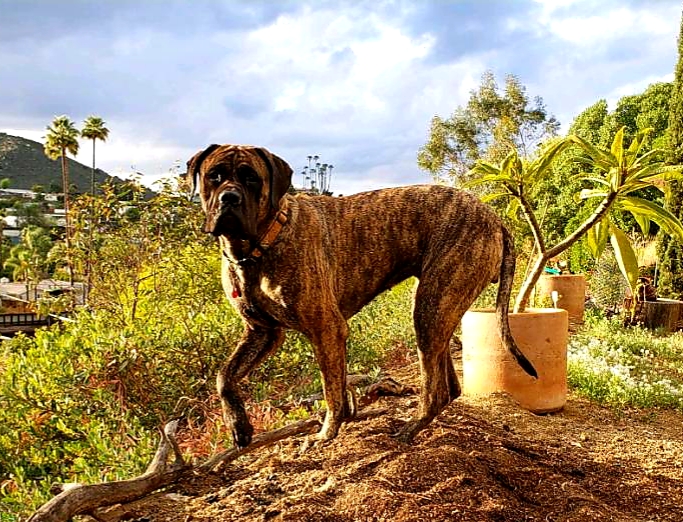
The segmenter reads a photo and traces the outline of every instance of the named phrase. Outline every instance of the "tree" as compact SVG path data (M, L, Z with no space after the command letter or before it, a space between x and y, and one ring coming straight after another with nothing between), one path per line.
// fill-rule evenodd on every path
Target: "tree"
M674 80L669 107L668 134L668 163L674 165L683 165L683 18L682 16L678 44L678 61L675 69ZM659 288L660 293L677 298L683 298L683 244L674 238L662 237L657 248L661 258ZM679 182L673 182L667 200L667 209L680 219L683 218L683 184Z
M69 206L69 177L68 170L67 153L74 155L78 154L79 145L78 140L79 132L76 128L74 122L66 116L57 116L47 128L47 133L44 147L45 153L49 158L55 160L61 157L62 183L62 188L64 196L64 205L66 225L66 246L67 264L69 268L69 275L72 283L74 278L73 267L70 261L71 233Z
M93 154L91 176L91 195L93 199L90 211L90 222L88 240L88 252L86 266L86 291L89 291L91 284L92 254L93 242L93 228L95 220L94 198L95 190L96 149L96 141L100 140L104 142L108 138L109 130L105 125L104 120L97 116L91 115L84 120L84 127L81 132L81 136L92 141L92 150Z
M13 280L22 280L26 281L27 298L29 298L31 283L37 284L46 274L46 268L48 253L52 245L52 242L47 231L42 228L34 226L27 226L22 230L20 243L11 248L8 259L4 263L5 268L12 269Z
M496 162L502 161L512 147L523 157L529 157L543 141L558 134L559 124L555 118L547 113L542 98L536 97L531 103L524 87L515 75L506 76L504 93L500 93L492 72L488 71L483 76L479 88L471 92L467 105L456 109L449 118L443 119L437 115L432 120L428 141L418 152L418 166L427 171L436 179L449 179L457 183L465 181L468 173L478 159Z
M641 144L643 153L654 148L665 148L666 132L672 83L656 83L648 86L642 93L621 97L613 110L609 112L606 100L601 99L580 113L573 121L568 132L596 146L609 149L618 131L624 127L624 141L631 141L638 132L650 128L647 141ZM580 176L582 164L575 160L582 154L580 148L571 148L561 154L557 159L552 173L538 192L538 206L543 209L542 229L545 235L553 242L573 231L591 212L590 207L574 201L574 196L583 188ZM574 244L566 254L571 268L576 271L583 271L591 267L595 260L584 240ZM611 218L623 230L630 234L638 231L638 225L629 213L620 214L616 208L611 214ZM638 196L660 204L664 202L662 193L653 188L638 192ZM650 231L653 236L658 228L654 225Z
M302 189L308 191L325 195L332 195L330 188L332 173L334 165L326 163L321 163L319 155L308 155L308 165L303 167L301 172L302 178Z
M15 217L17 217L18 225L22 228L29 226L34 226L46 229L52 228L55 224L52 220L47 217L44 213L40 202L28 202L21 200L17 200L13 205Z
M91 194L94 195L95 189L96 152L96 140L106 141L109 135L109 129L106 127L103 119L97 116L91 115L84 120L84 126L81 132L81 137L92 140L92 147L93 155L91 175Z
M667 232L683 239L683 224L663 207L632 194L650 186L663 191L666 181L680 177L678 169L664 167L659 149L642 153L649 130L639 131L628 147L624 145L625 128L621 128L617 133L609 149L594 146L582 138L571 135L548 146L532 161L522 160L514 148L500 165L482 161L477 162L472 172L479 176L468 184L491 184L501 189L487 197L512 197L516 199L532 231L535 244L535 255L531 270L524 280L514 307L515 312L523 311L527 305L532 291L549 260L562 253L587 234L596 256L603 250L609 236L616 252L620 267L630 285L635 288L638 268L635 256L625 233L609 220L610 211L616 208L632 214L645 234L649 228L650 221L654 221ZM591 169L588 173L582 175L580 180L594 187L581 190L579 196L582 200L597 199L598 203L581 223L561 241L550 247L545 240L530 198L551 169L551 165L557 156L572 144L580 147L585 153L576 159Z

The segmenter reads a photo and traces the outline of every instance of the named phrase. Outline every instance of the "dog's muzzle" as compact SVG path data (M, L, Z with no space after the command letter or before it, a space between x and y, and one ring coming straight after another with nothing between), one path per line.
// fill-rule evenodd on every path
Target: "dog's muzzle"
M244 210L245 196L243 192L238 188L232 187L228 187L218 193L215 197L212 211L208 212L205 223L204 231L217 237L221 235L228 235L242 239L246 232L246 227Z
M234 189L227 189L220 193L219 198L220 203L221 207L221 213L229 210L237 208L242 204L243 199L243 195L238 191Z

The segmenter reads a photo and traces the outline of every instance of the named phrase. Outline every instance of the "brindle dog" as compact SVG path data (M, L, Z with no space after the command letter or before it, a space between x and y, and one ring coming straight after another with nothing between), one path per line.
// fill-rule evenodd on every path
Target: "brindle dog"
M289 195L292 171L286 162L262 148L232 145L211 145L188 161L188 175L198 188L206 219L204 229L218 238L222 253L222 282L227 296L245 321L243 338L216 377L226 425L231 430L235 445L241 449L250 443L253 431L237 389L238 383L283 344L286 329L298 330L310 338L321 373L327 413L318 439L325 440L335 437L343 420L352 413L346 392L346 360L347 320L379 294L411 276L420 279L415 292L414 319L421 372L421 392L418 416L403 427L397 436L406 443L462 392L449 353L449 342L464 312L490 282L500 281L497 302L500 335L504 343L527 373L536 377L536 371L516 345L510 333L507 314L516 261L511 236L495 213L472 195L445 186L411 186L372 191L344 197Z

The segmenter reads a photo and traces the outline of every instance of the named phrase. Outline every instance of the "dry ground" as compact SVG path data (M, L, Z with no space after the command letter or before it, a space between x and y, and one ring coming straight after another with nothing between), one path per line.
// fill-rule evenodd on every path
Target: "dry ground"
M129 517L140 522L165 521L181 522L198 521L423 521L589 521L683 521L683 415L664 411L612 411L572 395L562 412L540 417L519 409L506 395L483 399L461 398L454 402L408 447L390 437L416 409L417 397L384 397L370 407L386 408L388 413L376 418L346 424L336 440L321 446L310 446L305 437L288 440L241 458L210 477L196 477L128 507ZM402 382L415 382L415 365L391 375Z

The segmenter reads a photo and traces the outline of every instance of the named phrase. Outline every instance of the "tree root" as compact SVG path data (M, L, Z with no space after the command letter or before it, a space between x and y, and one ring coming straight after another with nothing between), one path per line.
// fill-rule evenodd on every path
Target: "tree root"
M119 481L89 485L77 484L64 484L52 489L58 494L32 514L27 522L66 522L76 515L90 515L99 521L98 511L107 507L139 500L159 489L175 483L185 476L211 473L228 463L259 448L270 446L279 441L298 435L311 433L320 428L321 424L317 418L310 418L255 436L248 447L241 449L231 449L218 453L199 465L193 466L184 460L175 438L179 420L174 420L166 424L161 434L161 439L156 454L144 474L135 478ZM382 381L372 386L371 393L361 397L361 404L366 405L377 399L379 395L401 394L405 393L405 388L395 386L395 381L378 395L378 387L382 388ZM354 419L360 420L375 417L385 413L384 408L358 412ZM172 453L175 458L169 464L169 458Z

